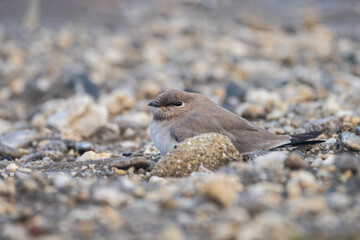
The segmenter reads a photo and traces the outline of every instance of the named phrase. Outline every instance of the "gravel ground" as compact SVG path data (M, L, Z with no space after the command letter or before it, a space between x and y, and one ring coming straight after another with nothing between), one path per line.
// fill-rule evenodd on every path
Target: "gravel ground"
M360 235L360 51L359 38L352 34L343 35L321 22L315 12L309 11L304 19L292 25L268 23L252 16L223 22L220 26L206 21L194 21L181 11L165 11L162 15L137 28L136 34L96 27L88 29L75 24L65 24L55 29L42 27L18 33L3 26L0 30L0 239L7 239L239 239L357 239ZM317 145L266 151L242 157L237 154L230 142L217 135L207 135L187 140L193 145L187 149L186 142L167 155L162 157L151 143L148 128L152 113L147 103L163 91L172 87L200 92L230 110L277 134L293 134L316 130L324 131L321 136L326 142ZM195 160L202 161L189 167L181 165ZM195 1L187 1L196 8L205 7ZM199 157L199 150L209 153Z

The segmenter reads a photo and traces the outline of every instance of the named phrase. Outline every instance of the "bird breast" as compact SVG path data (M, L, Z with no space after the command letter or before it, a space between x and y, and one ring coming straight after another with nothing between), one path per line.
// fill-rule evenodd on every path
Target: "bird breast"
M169 122L167 121L160 121L152 120L150 124L150 132L151 140L154 142L155 146L160 152L163 155L172 150L178 143L175 139L171 137L170 133L170 129L171 125L167 123Z

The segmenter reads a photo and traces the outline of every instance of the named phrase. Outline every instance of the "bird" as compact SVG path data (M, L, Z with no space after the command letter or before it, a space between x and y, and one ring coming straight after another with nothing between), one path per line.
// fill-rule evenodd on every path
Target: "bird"
M281 147L321 143L324 140L310 140L321 134L321 131L316 131L293 135L277 135L257 126L251 122L218 105L202 94L184 91L177 89L167 90L160 94L152 101L148 103L148 106L153 107L153 117L150 123L150 136L155 146L160 152L163 155L175 148L177 144L189 138L205 133L215 132L227 136L231 141L240 154L245 155L254 153L263 150L268 150Z

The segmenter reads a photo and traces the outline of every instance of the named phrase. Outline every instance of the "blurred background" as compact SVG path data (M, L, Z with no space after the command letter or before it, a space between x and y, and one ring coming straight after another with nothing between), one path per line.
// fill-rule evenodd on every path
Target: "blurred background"
M355 0L338 1L332 0L221 1L213 0L105 0L101 1L85 0L1 0L0 17L0 133L28 127L53 127L67 138L91 138L95 141L134 140L149 139L146 130L152 114L146 103L166 89L177 88L201 92L219 104L278 133L292 133L317 128L312 125L303 127L309 120L333 116L352 116L359 113L359 66L360 2ZM141 147L140 143L126 145L132 149ZM89 118L73 122L85 115Z

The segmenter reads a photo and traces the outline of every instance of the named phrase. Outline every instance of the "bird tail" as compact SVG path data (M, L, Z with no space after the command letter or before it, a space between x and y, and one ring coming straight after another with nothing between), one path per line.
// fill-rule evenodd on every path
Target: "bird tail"
M312 131L314 132L302 133L303 134L289 135L291 136L290 143L288 143L281 146L299 146L311 144L315 144L325 142L324 140L310 140L308 139L312 139L318 136L323 132L320 131Z

